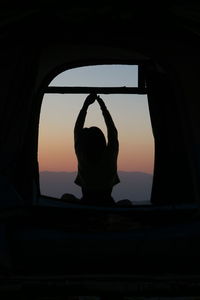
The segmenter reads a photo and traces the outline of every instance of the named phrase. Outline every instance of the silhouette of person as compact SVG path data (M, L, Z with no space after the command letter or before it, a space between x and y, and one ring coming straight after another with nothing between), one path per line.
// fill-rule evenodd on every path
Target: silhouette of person
M78 171L75 183L82 188L82 195L81 202L86 204L101 205L111 205L115 204L114 199L111 197L113 186L120 182L117 172L117 160L119 149L118 135L117 130L110 114L103 100L98 95L91 93L93 94L88 95L78 115L74 129L74 141L75 151L78 162ZM84 128L84 124L87 112L89 106L95 102L97 100L102 111L107 129L107 144L103 132L97 127Z

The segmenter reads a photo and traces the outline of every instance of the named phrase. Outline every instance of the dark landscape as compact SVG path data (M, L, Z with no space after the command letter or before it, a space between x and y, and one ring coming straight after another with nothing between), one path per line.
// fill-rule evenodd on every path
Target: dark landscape
M112 195L115 200L118 201L124 199L129 199L132 203L139 202L149 202L151 193L152 181L153 176L150 174L139 172L131 172L119 171L120 183L114 187ZM76 172L53 172L45 171L40 173L40 188L41 194L57 198L59 198L65 193L69 193L74 195L77 197L81 197L81 191L80 187L73 183L76 176Z

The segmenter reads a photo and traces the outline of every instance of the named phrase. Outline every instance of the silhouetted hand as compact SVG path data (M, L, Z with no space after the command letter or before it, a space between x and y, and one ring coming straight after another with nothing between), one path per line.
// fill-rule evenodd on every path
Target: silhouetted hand
M97 98L96 98L102 110L107 108L106 107L106 106L104 102L100 97L101 96L97 96Z
M90 105L94 103L97 97L96 93L91 93L90 96L89 94L85 100L84 105L88 107Z

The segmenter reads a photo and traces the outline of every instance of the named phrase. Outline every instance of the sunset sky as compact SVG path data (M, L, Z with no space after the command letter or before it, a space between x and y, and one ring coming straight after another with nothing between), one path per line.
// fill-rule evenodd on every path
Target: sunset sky
M74 125L78 114L82 106L87 94L45 94L43 100L40 117L39 144L38 155L40 171L77 171L77 162L74 151L73 132ZM125 171L136 171L148 173L153 173L154 155L154 142L149 114L148 104L146 95L102 95L101 96L112 116L118 131L120 149L118 161L118 169ZM94 66L77 68L66 71L57 76L49 85L54 86L137 86L137 66L108 65L106 66ZM100 108L96 101L89 109L86 119L85 127L94 126L100 127L106 135L106 129Z

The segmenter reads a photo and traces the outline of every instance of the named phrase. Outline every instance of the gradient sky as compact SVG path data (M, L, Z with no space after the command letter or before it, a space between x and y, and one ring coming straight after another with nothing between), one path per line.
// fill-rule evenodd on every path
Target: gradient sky
M43 100L40 118L39 144L38 155L40 171L77 171L77 162L74 151L73 134L73 130L76 119L79 112L87 95L85 94L45 94ZM136 171L149 173L153 173L154 155L154 142L150 120L147 98L146 95L102 95L101 96L112 116L118 131L120 149L118 161L118 169L125 171ZM51 82L50 86L137 86L137 66L116 65L104 66L94 66L77 68L66 71L60 74ZM96 101L94 104L90 106L87 114L85 126L97 126L101 128L106 136L106 129L100 108Z

